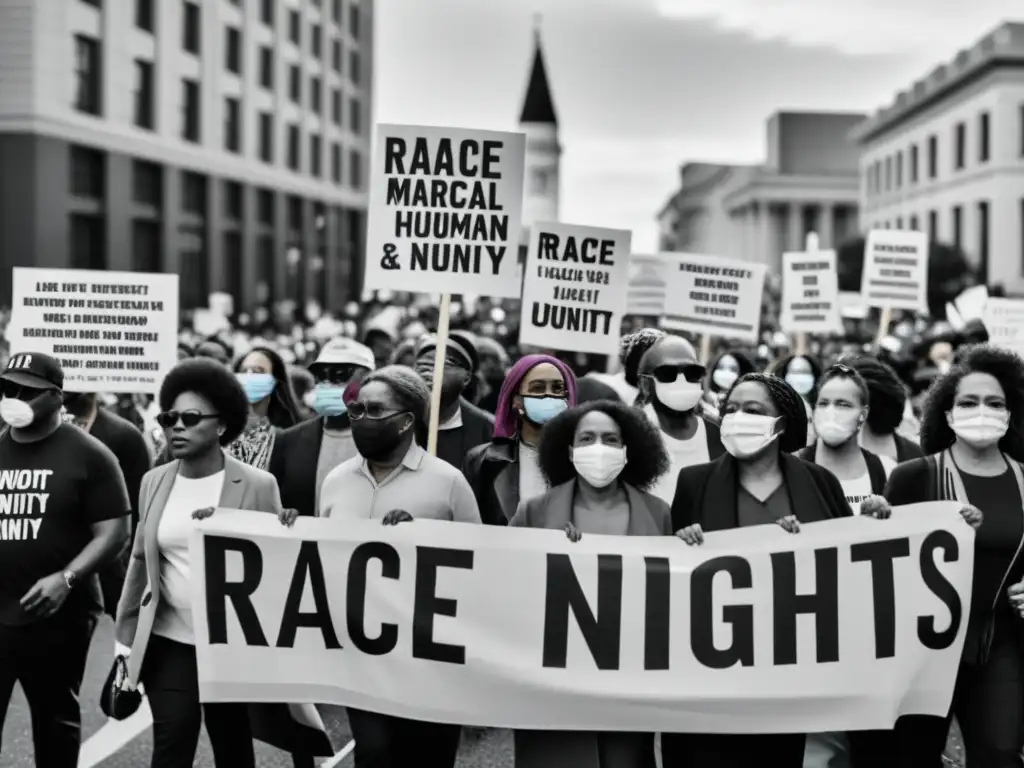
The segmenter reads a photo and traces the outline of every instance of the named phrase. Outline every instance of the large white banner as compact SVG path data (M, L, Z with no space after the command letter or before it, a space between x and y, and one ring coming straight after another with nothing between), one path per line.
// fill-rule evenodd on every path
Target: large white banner
M193 610L201 694L204 701L314 702L347 705L422 720L511 728L726 733L816 732L890 727L901 714L944 715L948 710L970 607L974 535L950 502L899 508L887 522L861 517L807 525L796 536L767 526L708 534L702 547L690 547L674 537L587 536L573 544L560 532L416 521L388 528L372 522L299 519L290 531L264 514L221 510L199 526L192 540Z

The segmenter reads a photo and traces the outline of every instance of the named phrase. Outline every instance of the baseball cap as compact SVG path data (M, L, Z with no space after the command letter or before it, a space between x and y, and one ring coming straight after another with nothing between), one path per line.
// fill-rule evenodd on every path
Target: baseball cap
M44 353L30 352L14 354L9 360L6 368L0 376L0 380L10 382L20 386L42 389L50 389L63 390L64 376L62 368L58 360Z
M461 358L465 364L465 368L471 373L475 373L479 366L479 354L475 341L468 333L461 331L452 331L449 335L446 347L449 354L454 354ZM438 340L436 335L432 334L421 339L417 348L417 357L436 349Z
M314 373L318 366L335 365L357 365L371 370L375 370L375 360L373 352L366 346L349 338L340 337L327 342L321 350L315 362L308 366L310 371Z

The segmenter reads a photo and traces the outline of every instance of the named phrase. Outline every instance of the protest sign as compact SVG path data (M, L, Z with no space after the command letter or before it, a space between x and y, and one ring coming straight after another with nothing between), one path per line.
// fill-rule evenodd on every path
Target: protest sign
M662 322L664 328L756 343L758 340L766 265L706 255L676 253L671 255L675 261L667 274L666 307Z
M289 529L269 515L220 510L196 528L191 543L193 617L201 697L205 701L317 702L351 706L421 720L506 728L721 733L796 733L888 728L903 714L946 715L959 666L971 595L974 535L952 502L897 508L889 521L860 517L804 525L798 536L769 525L706 534L704 546L690 547L674 537L585 536L574 544L561 532L417 520L388 528L372 520L345 523L301 518Z
M555 223L539 223L532 226L523 287L519 344L566 351L612 355L618 352L621 325L626 306L631 232Z
M179 275L166 274L14 267L12 279L12 311L8 334L12 354L34 352L49 354L61 361L65 376L64 390L69 392L124 393L156 394L164 377L177 361L179 310Z
M371 177L366 256L365 288L438 294L470 293L517 299L521 291L516 271L521 227L525 141L524 134L446 128L379 124Z
M1024 357L1024 300L1016 299L996 298L990 297L986 302L983 313L983 323L989 334L989 343L995 346L1012 351Z
M837 257L834 249L821 251L784 253L782 258L783 272L782 310L780 320L781 328L788 333L829 334L841 333L843 329L839 306L836 261Z
M925 313L928 309L927 298L929 243L926 233L906 230L884 229L870 231L865 242L861 295L865 306L893 310L900 309Z
M671 267L668 258L672 254L652 255L643 255L633 254L630 259L626 314L637 316L661 317L665 314L667 281L668 273Z

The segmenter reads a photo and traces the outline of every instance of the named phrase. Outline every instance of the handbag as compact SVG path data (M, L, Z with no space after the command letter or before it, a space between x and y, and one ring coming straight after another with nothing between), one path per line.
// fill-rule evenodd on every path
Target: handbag
M128 676L126 657L120 654L115 656L111 669L100 695L100 707L103 713L108 717L118 721L124 720L134 715L141 705L142 695L138 689L131 690L123 688L123 684Z

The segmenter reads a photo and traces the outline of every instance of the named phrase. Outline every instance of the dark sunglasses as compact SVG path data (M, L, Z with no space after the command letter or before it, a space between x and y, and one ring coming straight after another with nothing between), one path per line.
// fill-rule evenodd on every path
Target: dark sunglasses
M28 401L33 400L46 392L46 389L24 386L5 381L0 384L0 396L7 398Z
M706 368L700 365L694 364L692 365L672 366L670 365L660 366L654 369L650 375L654 379L659 383L668 384L676 382L680 374L690 383L698 383L706 376Z
M205 420L219 418L219 414L203 414L197 411L188 411L180 412L172 410L159 413L156 417L156 421L162 428L167 429L174 427L180 421L185 428L192 428L198 425Z
M359 421L365 418L375 421L389 418L403 413L405 411L389 409L379 403L374 403L366 404L359 402L348 403L347 412L351 421Z

